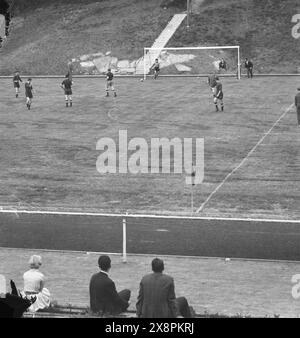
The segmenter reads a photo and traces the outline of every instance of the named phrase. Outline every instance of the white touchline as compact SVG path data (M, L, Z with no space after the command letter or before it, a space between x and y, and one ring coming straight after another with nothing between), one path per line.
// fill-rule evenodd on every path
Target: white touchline
M201 205L197 210L196 213L200 213L204 208L206 205L215 194L224 184L229 178L232 174L236 172L247 160L252 154L256 149L264 140L271 132L273 129L288 112L293 108L294 104L295 103L291 104L277 120L271 127L262 137L250 151L245 158L241 161L239 165L232 170L223 180L212 192L208 197Z
M205 216L185 216L173 215L141 214L136 214L122 213L118 214L108 213L86 212L57 211L39 210L12 209L16 207L11 207L11 209L4 209L0 207L0 214L12 214L16 215L20 214L41 215L71 216L78 216L101 217L117 217L134 218L138 219L142 218L157 219L167 219L190 220L196 220L219 221L229 221L252 222L279 223L283 223L300 224L300 220L286 219L278 219L256 218L223 217Z

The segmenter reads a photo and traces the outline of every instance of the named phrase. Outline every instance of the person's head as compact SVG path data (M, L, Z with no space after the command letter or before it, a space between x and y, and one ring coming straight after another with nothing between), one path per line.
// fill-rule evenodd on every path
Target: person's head
M29 260L29 265L31 269L39 269L39 268L42 264L42 260L41 256L37 255L32 255Z
M156 64L158 61L158 59L155 59Z
M108 272L111 267L111 260L109 256L105 255L101 255L98 260L98 264L100 269L104 271Z
M108 72L111 72L111 68L108 68Z
M245 58L245 61L248 61L248 58Z
M152 260L152 268L153 272L155 272L159 273L163 272L164 268L164 264L163 260L159 259L160 258L156 258Z
M32 81L32 79L30 78L28 78L28 82L31 83Z
M69 74L67 74L66 73L65 78L69 78Z
M15 71L15 75L19 75L19 71Z

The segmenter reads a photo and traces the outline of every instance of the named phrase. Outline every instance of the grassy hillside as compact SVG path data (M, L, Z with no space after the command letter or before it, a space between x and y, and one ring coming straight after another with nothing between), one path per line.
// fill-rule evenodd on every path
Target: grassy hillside
M18 67L23 73L40 74L55 74L65 72L67 60L84 54L111 51L115 57L133 59L141 56L145 45L150 47L175 12L183 11L182 7L170 6L166 9L161 8L162 0L40 0L17 0L16 4L14 22L11 35L5 49L1 51L0 75L10 74ZM191 29L187 32L184 23L169 42L169 46L184 46L240 44L243 57L247 56L253 59L258 72L299 72L300 66L299 56L300 48L300 41L292 37L291 30L294 24L290 21L293 15L300 12L299 0L203 0L205 1L193 0L193 14L191 20Z
M252 58L255 64L256 71L263 72L300 72L300 63L299 59L300 47L300 41L292 37L291 30L295 24L290 21L294 14L300 13L300 7L299 0L205 0L192 16L190 26L191 28L189 32L182 25L169 42L169 46L196 45L240 45L241 49L242 57L248 57Z
M21 69L22 73L45 74L59 74L65 72L67 60L87 53L104 52L110 51L120 58L139 58L143 53L143 47L151 45L175 12L174 8L164 10L159 6L162 0L104 0L100 1L88 0L50 0L19 0L16 6L13 29L10 39L2 53L0 67L0 74L11 74L15 68Z

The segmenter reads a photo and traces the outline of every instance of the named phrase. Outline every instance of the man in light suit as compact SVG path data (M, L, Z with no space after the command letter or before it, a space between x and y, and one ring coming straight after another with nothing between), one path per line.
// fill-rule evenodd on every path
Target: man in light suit
M89 291L90 293L90 307L93 312L103 314L115 315L120 313L126 311L129 306L129 301L131 293L130 290L125 289L118 293L116 290L115 283L109 278L108 273L111 267L111 261L109 256L104 255L99 257L98 262L100 272L93 275L90 281Z
M163 273L164 267L164 263L161 259L155 258L152 262L152 267L153 273L146 275L141 279L139 293L136 305L138 317L149 318L175 318L179 316L185 317L187 318L192 317L188 303L185 297L176 298L175 293L174 281L172 277Z

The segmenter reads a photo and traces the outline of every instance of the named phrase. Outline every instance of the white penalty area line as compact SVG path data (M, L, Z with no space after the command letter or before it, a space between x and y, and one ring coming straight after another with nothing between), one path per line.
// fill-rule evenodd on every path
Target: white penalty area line
M208 197L201 205L197 210L196 213L201 213L207 204L211 199L219 190L226 182L238 169L242 167L242 166L264 140L272 131L274 128L294 106L293 102L274 123L268 131L264 133L262 137L250 151L237 167L234 168L223 180L211 193Z
M66 216L75 216L98 217L103 217L126 218L135 218L139 219L143 218L154 219L166 219L189 220L195 220L218 221L229 221L252 222L279 223L289 223L300 224L300 220L273 219L259 218L251 218L225 217L203 216L192 216L160 215L140 214L118 213L120 214L114 213L81 212L80 211L76 212L60 211L36 210L14 209L12 206L11 209L5 209L0 207L0 214L12 214L16 215L20 214L43 215Z

